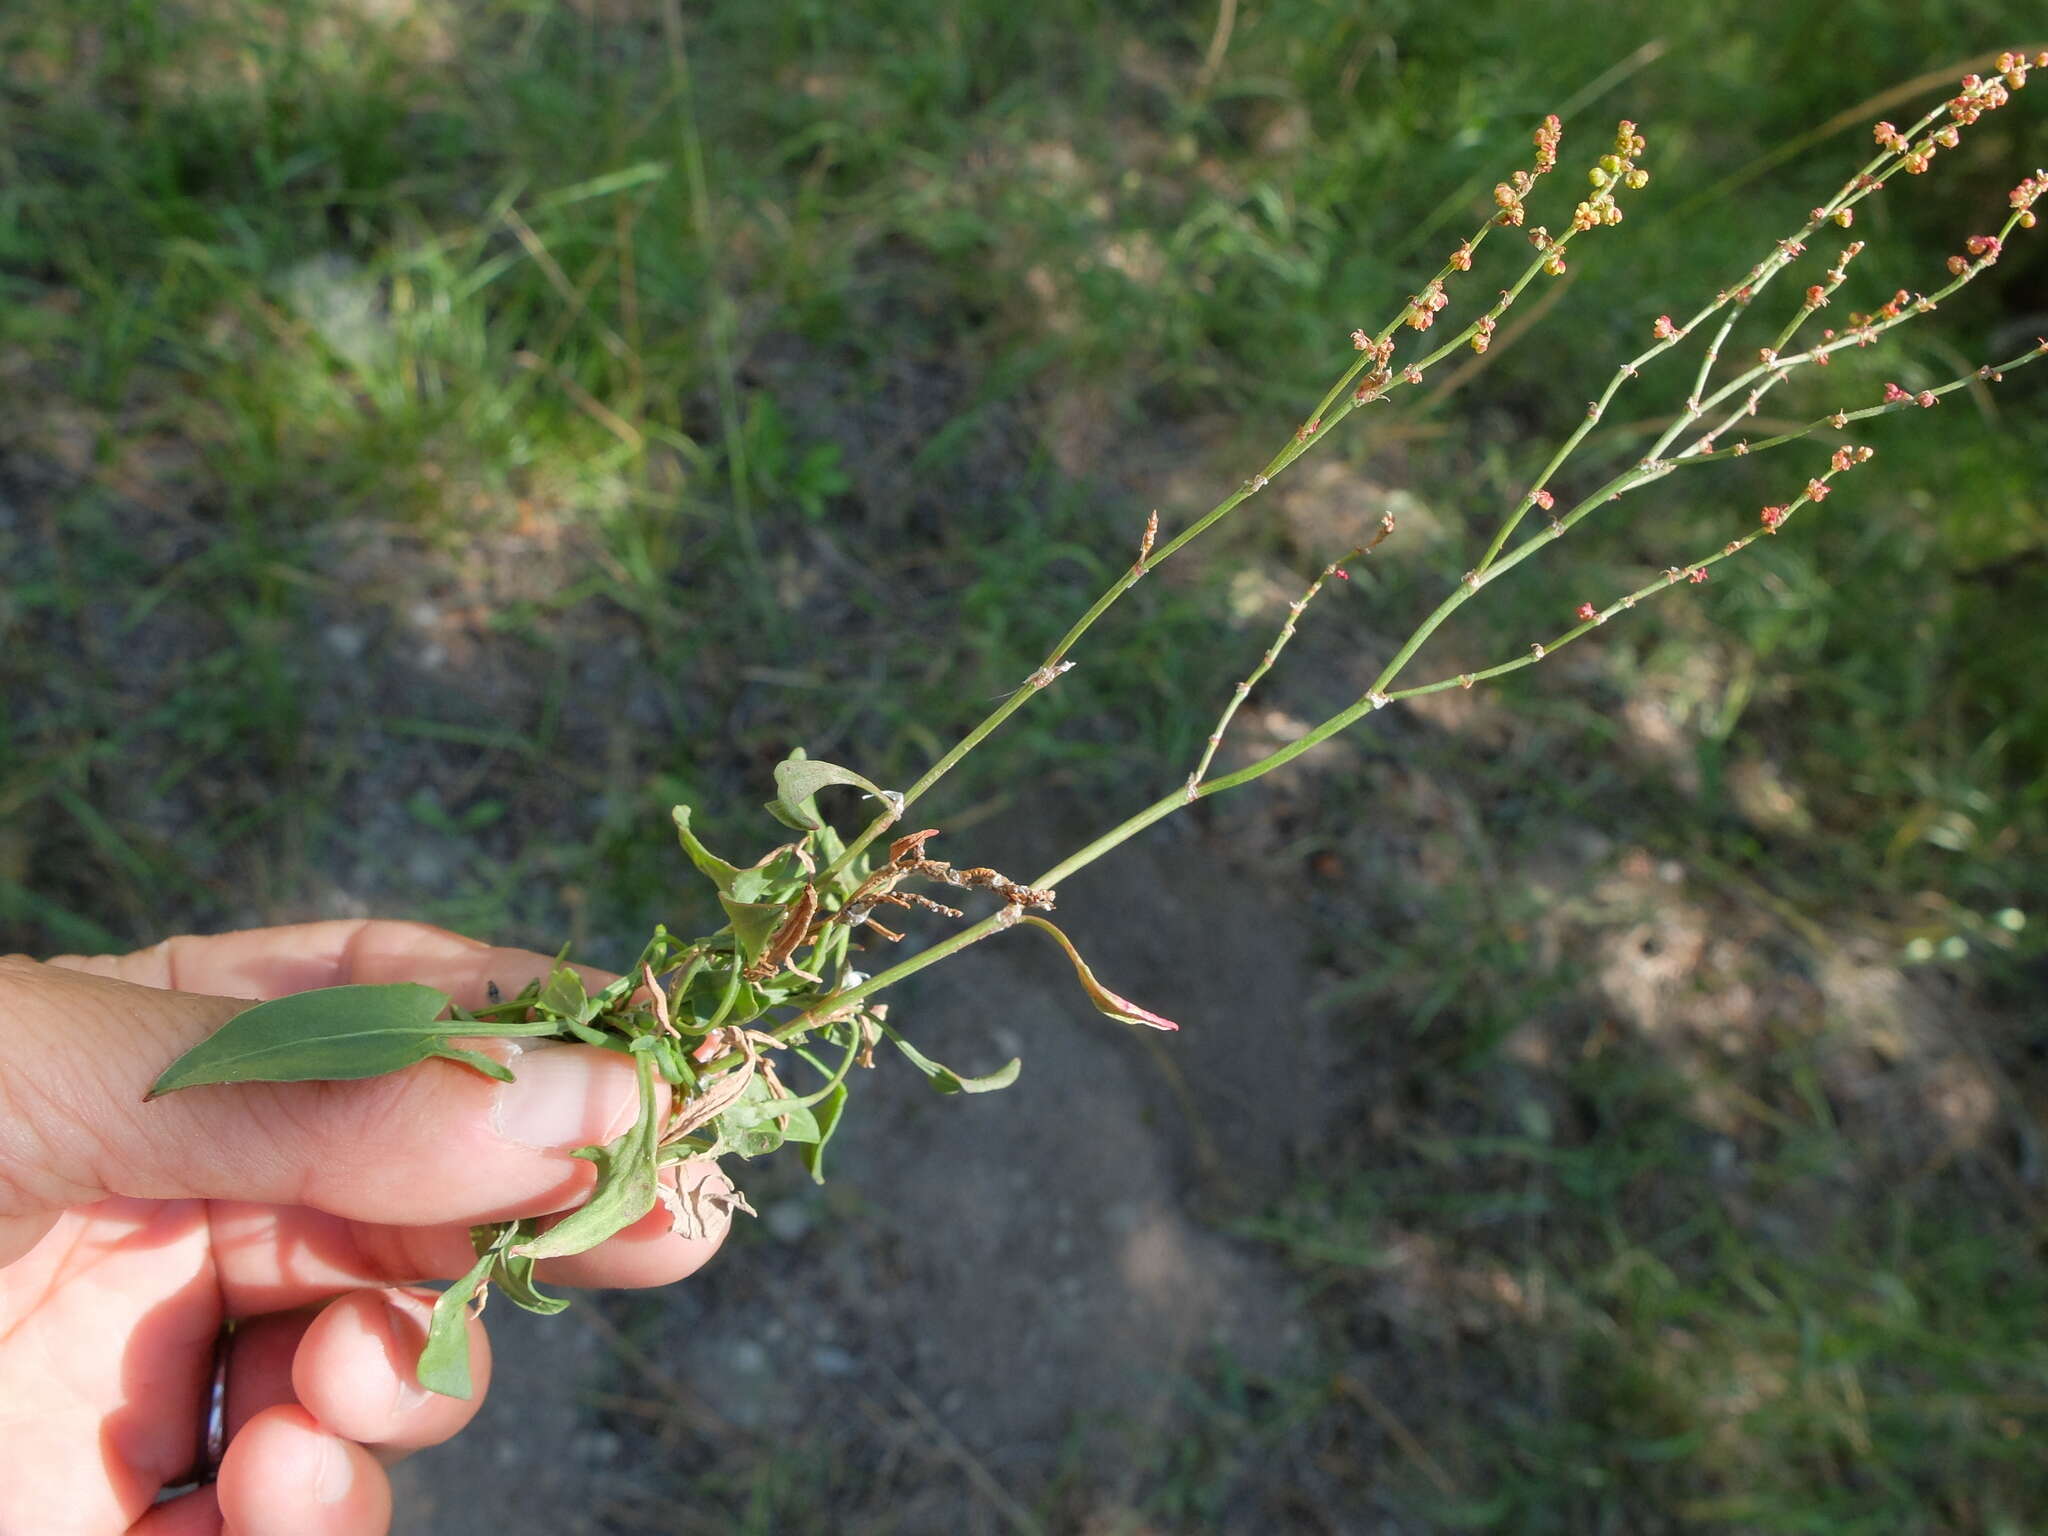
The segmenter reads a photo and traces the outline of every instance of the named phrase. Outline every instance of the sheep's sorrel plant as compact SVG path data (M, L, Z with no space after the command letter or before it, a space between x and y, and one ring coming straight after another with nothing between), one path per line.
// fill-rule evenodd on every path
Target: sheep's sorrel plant
M227 1082L367 1078L441 1056L503 1080L510 1070L466 1041L513 1036L589 1043L628 1054L638 1067L641 1116L616 1142L580 1149L598 1171L589 1199L551 1225L528 1219L475 1229L476 1266L443 1294L419 1367L424 1385L458 1397L470 1391L464 1316L494 1286L529 1309L553 1313L565 1304L533 1289L534 1261L581 1252L664 1204L683 1231L720 1217L713 1204L739 1201L722 1179L686 1184L664 1168L797 1146L814 1177L846 1108L853 1075L886 1042L945 1093L987 1093L1016 1079L1018 1061L979 1077L944 1067L902 1034L877 995L915 972L1008 928L1036 927L1063 948L1094 1006L1115 1020L1169 1030L1176 1026L1099 984L1068 937L1048 919L1059 883L1146 827L1201 799L1249 783L1390 703L1531 667L1615 616L1673 587L1706 582L1713 567L1785 527L1873 453L1843 436L1857 421L1926 408L1976 380L1993 380L2048 353L2048 342L1917 393L1887 384L1880 400L1845 402L1803 426L1753 441L1738 434L1761 400L1790 378L1934 312L1999 259L2008 238L2033 226L2048 171L2024 176L1994 232L1969 234L1929 293L1900 291L1828 328L1822 324L1864 243L1846 236L1859 206L1901 174L1918 175L2048 59L2007 54L1905 130L1878 123L1875 156L1747 271L1683 320L1660 315L1645 349L1619 366L1576 430L1548 457L1473 563L1352 704L1244 768L1211 777L1216 750L1243 700L1273 665L1318 591L1395 530L1389 514L1370 543L1338 556L1290 606L1274 641L1231 695L1186 780L1028 883L932 856L933 827L882 839L957 763L1070 666L1077 642L1127 590L1255 495L1358 410L1392 399L1462 347L1484 353L1502 316L1538 278L1562 274L1575 241L1622 220L1622 198L1646 183L1644 138L1625 120L1586 174L1591 187L1557 235L1527 221L1538 181L1557 167L1562 125L1551 116L1534 131L1535 163L1496 187L1486 219L1378 331L1352 331L1353 360L1270 460L1213 508L1168 537L1151 515L1132 561L1013 692L910 787L898 793L797 750L777 768L770 812L790 834L747 865L727 862L701 841L687 806L672 812L685 855L712 887L728 921L714 933L684 940L658 928L626 974L593 992L567 963L472 1012L419 985L335 988L254 1005L163 1071L153 1093ZM1620 497L1673 473L1816 438L1813 460L1788 469L1785 498L1749 517L1747 530L1619 595L1560 603L1560 631L1487 668L1421 683L1400 683L1422 647L1465 603ZM1566 468L1617 395L1693 340L1698 359L1675 367L1678 401L1667 424L1635 460L1565 481ZM855 970L857 939L900 940L881 920L885 909L959 920L931 891L985 893L994 910L872 977ZM1494 233L1514 229L1533 247L1490 308L1441 341L1453 291ZM878 808L850 838L823 820L814 797L829 786L853 786ZM1736 327L1775 296L1773 284L1804 260L1813 271L1752 341L1733 346Z

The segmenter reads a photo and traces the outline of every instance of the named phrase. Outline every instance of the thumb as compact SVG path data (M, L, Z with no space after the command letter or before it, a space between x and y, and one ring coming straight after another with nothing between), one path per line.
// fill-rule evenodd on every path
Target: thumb
M346 1218L403 1225L481 1221L544 1213L573 1203L595 1181L592 1165L569 1155L575 1147L612 1140L632 1124L639 1105L635 1067L622 1055L592 1047L492 1041L485 1047L512 1067L516 1081L503 1085L450 1062L430 1061L395 1075L361 1081L221 1085L188 1089L145 1103L143 1097L163 1067L249 1004L237 1000L142 986L13 958L0 958L0 1265L20 1255L62 1210L117 1195L156 1199L215 1198L309 1206Z

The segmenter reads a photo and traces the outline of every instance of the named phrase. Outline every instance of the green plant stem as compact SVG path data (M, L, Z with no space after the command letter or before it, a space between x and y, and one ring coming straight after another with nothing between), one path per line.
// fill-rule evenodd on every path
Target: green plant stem
M1676 469L1756 453L1806 437L1823 428L1837 428L1848 423L1920 408L1916 398L1826 415L1798 428L1754 442L1711 451L1692 454L1670 461ZM2003 374L2039 361L2047 352L2038 346L2017 358L1988 367L1992 374ZM1927 394L1940 398L1980 381L1981 373L1972 373L1927 390Z
M1767 447L1808 435L1822 422L1740 449L1702 452L1708 433L1678 461L1661 459L1662 451L1715 405L1769 373L1743 408L1798 367L1869 339L1920 312L1915 308L1788 359L1774 359L1745 371L1707 398L1701 398L1726 336L1762 287L1804 250L1797 236L1780 244L1735 290L1722 292L1683 328L1618 369L1581 424L1547 463L1535 486L1498 529L1478 564L1422 619L1359 700L1256 762L1218 779L1201 782L1224 726L1292 631L1292 616L1259 668L1237 689L1196 771L1184 785L1135 813L1034 879L1033 886L1052 887L1151 825L1197 800L1253 781L1332 737L1397 697L1416 697L1518 671L1677 579L1670 574L1627 596L1528 656L1391 695L1387 690L1431 636L1480 589L1559 538L1601 505L1668 473L1676 467ZM1710 342L1683 414L1640 459L1511 551L1505 547L1546 481L1583 441L1619 388L1648 362L1723 308L1730 311ZM1399 317L1380 330L1267 467L1146 559L1135 562L1064 635L1036 672L905 792L890 813L873 821L818 878L822 886L1038 690L1047 685L1074 644L1152 565L1169 558L1256 492L1363 401L1344 392L1369 364L1385 362L1381 348L1401 322ZM838 1012L1015 923L1007 908L849 989L831 995L774 1029L780 1040L803 1034L826 1012ZM1905 149L1885 149L1819 208L1800 233L1809 236L1895 175L1905 165ZM1369 396L1376 400L1401 383L1418 383L1423 370L1479 334L1482 318ZM1540 270L1548 255L1536 258L1484 318L1497 319ZM1702 570L1747 548L1763 530L1758 529L1687 569ZM1901 409L1907 401L1825 417L1836 426ZM1946 103L1925 113L1902 137L1906 147L1944 114ZM1935 303L1969 282L1989 263L1980 260L1937 293ZM1781 346L1819 306L1807 303L1779 335ZM2045 348L1987 371L2003 372L2035 360ZM1497 221L1491 218L1464 248L1468 255ZM1974 374L1931 392L1938 397L1970 382ZM2002 242L2020 220L2016 212L2000 232ZM1562 250L1578 229L1552 243L1550 251ZM1441 284L1457 268L1448 262L1436 281ZM1807 503L1803 492L1790 507Z
M1482 577L1467 577L1418 625L1360 699L1292 741L1232 774L1172 791L1123 820L1033 879L1032 886L1053 887L1148 827L1199 800L1252 782L1350 727L1366 715L1394 701L1476 684L1528 667L1619 613L1677 583L1669 573L1617 600L1533 653L1475 672L1389 693L1388 688L1434 631L1490 579L1505 573L1554 541L1614 495L1667 473L1678 466L1733 454L1733 449L1647 467L1640 463L1591 495L1550 527L1516 547ZM772 1031L781 1040L814 1028L821 1014L837 1013L1012 925L1000 911L846 990L832 994ZM1760 527L1684 569L1705 569L1744 550L1768 531ZM1903 400L1843 414L1843 420L1862 420L1906 409L1915 403ZM1752 447L1751 452L1799 438L1837 419L1832 416ZM2047 345L1989 369L2004 374L2048 356ZM1967 386L1980 376L1974 372L1930 391L1938 397ZM1804 491L1788 504L1786 517L1812 499ZM1836 473L1831 470L1815 478L1826 484Z
M1326 565L1300 597L1290 604L1288 616L1276 637L1252 672L1239 682L1209 737L1197 765L1186 781L1186 793L1192 795L1204 777L1234 716L1250 692L1271 668L1293 635L1299 618L1327 582L1347 561L1365 554L1370 546L1354 546L1349 552Z
M1826 226L1838 212L1852 207L1877 190L1904 166L1904 150L1886 149L1845 182L1832 199L1815 210L1798 235L1782 243L1739 282L1722 291L1671 336L1619 366L1581 424L1538 473L1529 492L1502 523L1474 569L1483 575L1490 569L1552 475L1556 473L1603 416L1614 395L1648 363L1692 334L1694 329L1720 311L1728 311L1701 359L1683 414L1643 457L1654 459L1717 402L1765 369L1754 370L1706 400L1701 398L1727 336L1759 292L1793 259L1803 240ZM1903 137L1908 144L1946 113L1945 103L1924 114ZM1805 306L1780 336L1773 350L1781 348L1813 310ZM1839 284L1837 280L1826 287L1830 295Z
M1063 635L1032 675L928 769L885 814L872 820L822 872L816 882L824 888L899 818L902 811L922 797L1021 706L1054 680L1069 651L1104 613L1141 579L1260 491L1362 403L1347 393L1403 324L1406 306L1401 313L1381 327L1285 443L1253 477L1144 559L1134 562ZM1419 380L1422 373L1478 334L1481 321L1477 321L1389 381L1370 398L1377 400ZM1542 267L1539 255L1484 317L1498 319ZM1467 257L1478 250L1499 220L1490 216L1460 247ZM1432 281L1444 284L1460 270L1454 261L1446 261ZM1569 231L1554 243L1555 250L1567 246L1575 232Z

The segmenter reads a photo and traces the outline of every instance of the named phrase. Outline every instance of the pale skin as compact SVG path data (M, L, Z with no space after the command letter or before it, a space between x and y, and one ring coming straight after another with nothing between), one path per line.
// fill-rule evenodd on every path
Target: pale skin
M383 1536L391 1517L387 1464L460 1432L475 1414L490 1380L483 1324L471 1322L476 1397L467 1402L424 1393L412 1371L433 1295L416 1282L455 1277L471 1265L470 1224L566 1209L588 1191L594 1172L570 1151L618 1135L636 1114L634 1069L618 1054L571 1045L524 1054L512 1089L444 1061L368 1082L202 1087L143 1103L155 1074L249 1000L349 982L418 981L480 1006L492 981L511 992L549 967L547 956L489 946L422 924L371 921L319 923L168 942L120 957L0 958L0 1532L73 1536ZM723 1234L677 1236L663 1208L586 1254L541 1264L540 1279L561 1286L658 1286L688 1276L710 1258ZM160 1504L153 1502L193 1464L222 1320L237 1320L229 1367L229 1439L216 1482Z

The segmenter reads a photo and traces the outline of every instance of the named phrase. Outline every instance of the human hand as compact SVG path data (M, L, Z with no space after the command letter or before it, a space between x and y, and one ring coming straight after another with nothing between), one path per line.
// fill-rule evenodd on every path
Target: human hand
M470 1322L474 1400L427 1394L413 1372L433 1298L412 1282L459 1276L473 1264L470 1225L566 1209L589 1192L595 1171L570 1151L618 1136L637 1115L636 1071L625 1057L590 1046L559 1046L520 1054L511 1085L440 1060L375 1080L196 1088L145 1104L142 1098L161 1069L252 999L347 983L418 981L479 1007L494 980L509 993L549 968L548 956L488 946L418 923L332 922L169 941L131 956L0 961L0 1532L7 1536L381 1536L392 1502L383 1464L461 1431L487 1391L491 1362L480 1322ZM681 1237L662 1208L588 1253L538 1265L540 1280L580 1286L655 1286L684 1277L708 1260L723 1234ZM193 1465L213 1380L216 1339L228 1319L226 1448L214 1483L154 1505ZM485 1048L507 1060L520 1042L492 1041Z

